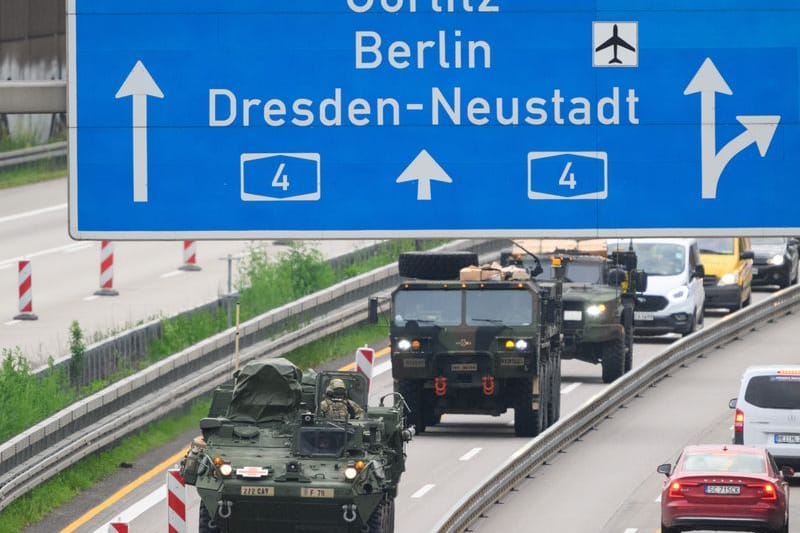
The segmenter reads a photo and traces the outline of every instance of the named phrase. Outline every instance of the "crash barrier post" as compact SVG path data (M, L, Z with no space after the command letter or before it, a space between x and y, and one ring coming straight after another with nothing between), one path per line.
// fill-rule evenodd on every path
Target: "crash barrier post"
M101 242L100 269L100 288L93 294L100 296L116 296L120 293L113 288L113 273L114 251L114 246L113 242L105 240Z
M197 256L197 242L193 240L185 240L183 243L183 263L179 268L179 270L186 271L200 271L201 267L197 263L196 254Z
M129 533L129 527L127 523L117 522L113 522L109 524L108 533Z
M18 290L19 300L18 309L19 313L13 318L16 320L35 320L39 317L33 313L32 300L32 266L30 260L20 260L18 263Z
M168 517L168 533L187 533L186 510L186 490L185 483L180 473L179 469L169 469L167 472L167 499L168 507L167 511Z
M366 377L368 386L367 388L368 392L370 387L373 373L373 365L375 350L366 346L357 349L355 354L357 371Z

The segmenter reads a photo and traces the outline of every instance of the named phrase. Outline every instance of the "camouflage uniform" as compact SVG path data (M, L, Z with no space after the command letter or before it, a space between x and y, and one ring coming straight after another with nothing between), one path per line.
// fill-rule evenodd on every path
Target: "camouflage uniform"
M338 419L359 418L364 414L364 410L355 402L347 398L346 386L342 380L338 378L333 378L329 384L325 394L326 398L321 401L319 405L319 416L325 418Z

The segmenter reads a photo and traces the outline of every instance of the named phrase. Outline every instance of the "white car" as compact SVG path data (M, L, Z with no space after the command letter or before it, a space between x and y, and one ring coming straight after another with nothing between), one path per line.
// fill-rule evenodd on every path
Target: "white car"
M696 239L635 238L637 239L615 239L608 242L609 254L615 250L627 250L632 248L636 253L638 261L638 268L644 270L648 276L647 292L637 296L634 315L634 329L636 335L659 335L669 333L690 334L703 326L705 307L705 292L703 284L704 270L700 262L699 248Z
M800 471L800 365L785 365L783 366L756 366L747 368L743 375L738 397L731 400L729 406L735 410L733 443L766 448L772 454L779 466L790 466Z

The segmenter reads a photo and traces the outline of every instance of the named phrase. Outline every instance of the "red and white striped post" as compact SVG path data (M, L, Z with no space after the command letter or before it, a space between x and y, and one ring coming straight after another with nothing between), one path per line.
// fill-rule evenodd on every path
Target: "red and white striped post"
M192 241L186 240L188 241L183 241L183 263L179 268L179 270L186 271L200 271L201 267L197 263L197 242L192 240Z
M113 522L109 524L108 533L129 533L129 527L127 523L117 522Z
M30 260L20 260L18 263L18 283L19 305L18 309L19 313L13 318L16 320L37 320L38 316L33 313L32 298L32 266Z
M375 350L366 346L358 348L355 355L357 371L362 374L367 378L367 390L369 393L373 371L373 365Z
M186 508L186 490L185 483L180 473L179 469L169 469L167 472L167 478L168 528L168 533L187 533Z
M101 241L100 268L100 288L93 294L101 296L116 296L120 293L113 288L113 273L114 251L114 244L110 241Z

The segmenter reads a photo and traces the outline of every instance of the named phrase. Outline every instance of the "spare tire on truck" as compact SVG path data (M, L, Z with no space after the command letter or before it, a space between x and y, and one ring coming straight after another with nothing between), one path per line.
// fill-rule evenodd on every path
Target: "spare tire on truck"
M445 253L419 252L407 252L401 254L399 258L399 273L401 277L431 280L451 280L458 279L462 268L478 264L478 254L471 252L449 252Z

